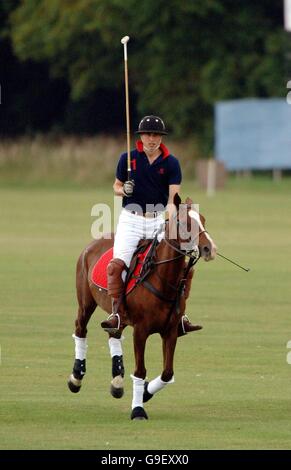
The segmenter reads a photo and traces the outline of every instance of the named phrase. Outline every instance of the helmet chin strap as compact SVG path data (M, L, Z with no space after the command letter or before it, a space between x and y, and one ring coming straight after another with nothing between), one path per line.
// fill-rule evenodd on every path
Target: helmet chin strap
M154 153L156 151L160 148L161 140L158 145L152 148L150 148L146 147L143 143L143 146L144 150L145 150L150 153Z
M153 148L149 148L144 145L143 147L144 149L145 150L150 153L154 153L155 151L159 149L160 145L157 146Z

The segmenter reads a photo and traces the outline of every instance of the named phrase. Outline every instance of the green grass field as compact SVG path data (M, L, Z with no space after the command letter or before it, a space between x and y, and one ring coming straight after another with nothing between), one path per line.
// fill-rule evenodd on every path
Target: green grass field
M149 421L130 422L132 387L130 375L133 371L132 330L128 327L124 344L126 393L121 400L115 400L109 393L111 365L106 336L99 325L105 314L99 308L89 323L87 372L81 392L75 395L68 391L66 381L72 367L74 354L72 335L76 311L75 288L75 262L81 250L91 239L91 207L98 202L112 203L111 185L91 189L25 188L1 188L0 251L1 332L0 444L1 449L217 449L286 449L291 447L291 365L287 364L287 343L291 338L291 190L289 178L278 184L264 178L249 180L231 179L226 189L210 199L191 182L184 183L183 196L189 195L200 204L201 212L206 216L208 229L221 253L252 269L248 274L220 259L208 264L201 261L198 265L187 310L191 320L205 325L203 330L179 339L175 359L175 382L146 405ZM148 376L151 380L162 371L161 340L155 335L149 339L146 355Z

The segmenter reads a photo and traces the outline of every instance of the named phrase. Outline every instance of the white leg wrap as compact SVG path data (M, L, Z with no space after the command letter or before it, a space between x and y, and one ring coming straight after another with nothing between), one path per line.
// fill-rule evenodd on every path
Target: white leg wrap
M143 400L144 386L145 380L134 376L135 375L131 375L131 377L133 381L133 390L132 409L136 407L142 407L143 409Z
M165 382L161 380L161 376L159 376L148 383L148 392L153 395L162 389L168 384L174 383L174 375L169 382Z
M83 360L86 359L87 348L88 348L87 342L87 338L83 338L77 337L74 333L72 336L75 341L75 359Z
M124 336L120 336L122 337L120 339L114 338L109 338L108 342L111 358L114 356L119 356L123 355L122 348L122 341L124 340Z

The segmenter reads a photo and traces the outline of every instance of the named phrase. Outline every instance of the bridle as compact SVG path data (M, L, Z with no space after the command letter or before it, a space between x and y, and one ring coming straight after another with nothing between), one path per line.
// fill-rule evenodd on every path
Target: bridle
M179 247L170 242L166 237L162 240L175 251L179 253L180 256L175 257L160 261L154 262L155 265L164 264L178 259L182 257L188 257L190 262L192 258L193 260L195 265L196 264L201 256L199 246L196 247L188 250L183 250ZM198 242L201 234L205 233L209 233L205 229L203 230L199 230L199 233L196 235L194 241L197 237L198 238ZM181 224L179 220L177 218L177 225L178 227L180 223ZM165 220L165 224L169 224L169 220ZM198 254L197 251L197 247L198 249Z
M180 299L184 289L189 272L199 260L201 256L200 249L195 247L188 250L183 250L172 242L172 244L166 237L161 240L173 249L179 255L159 261L152 260L149 268L145 274L140 280L143 285L158 298L168 303L172 304L171 313L176 305L176 313L180 314ZM167 279L162 278L156 269L155 274L175 292L174 298L170 299L165 296L148 281L145 279L151 271L152 272L153 268L160 265L172 262L185 257L189 258L187 265L184 270L183 276L178 282L177 286L172 285ZM158 234L164 230L164 224L156 234L154 244L156 248ZM200 230L195 238L199 237L202 234L208 232L205 230ZM182 223L177 219L177 226ZM154 258L155 249L152 253L152 258ZM169 220L165 220L165 224L169 224ZM176 214L174 217L177 218Z

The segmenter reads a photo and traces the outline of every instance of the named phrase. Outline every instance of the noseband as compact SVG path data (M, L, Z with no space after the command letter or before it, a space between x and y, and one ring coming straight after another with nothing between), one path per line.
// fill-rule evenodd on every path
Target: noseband
M192 262L192 266L197 263L201 255L200 252L199 246L196 247L189 250L183 250L179 247L170 242L166 237L162 240L175 251L179 253L181 255L176 257L157 262L153 263L156 264L162 264L170 262L185 256L189 258L189 264L191 260ZM198 242L199 240L199 236L204 233L209 233L205 230L201 231L199 231L198 235L194 238L198 238ZM179 220L177 220L177 227L181 224ZM169 220L165 220L165 224L169 224Z

